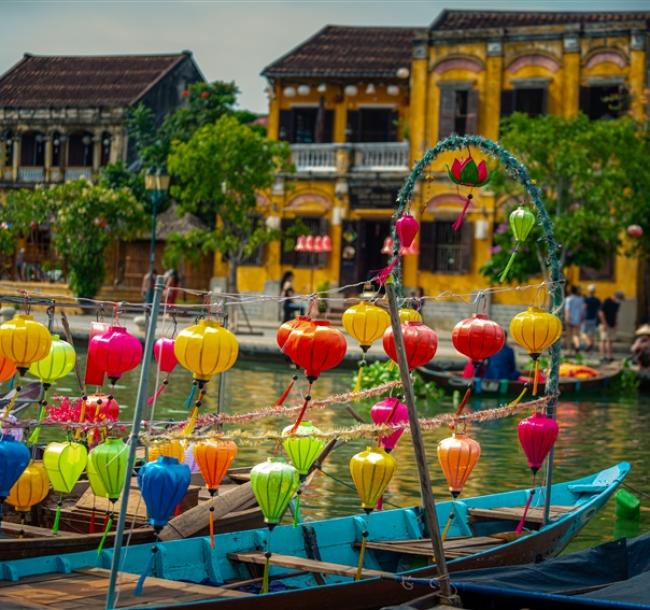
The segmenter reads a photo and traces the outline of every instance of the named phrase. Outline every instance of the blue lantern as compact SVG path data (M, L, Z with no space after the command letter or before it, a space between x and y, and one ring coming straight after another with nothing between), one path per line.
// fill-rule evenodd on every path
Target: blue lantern
M150 524L158 531L165 525L179 503L185 495L190 483L190 468L186 465L181 463L175 458L164 456L160 456L157 460L146 464L140 468L137 479L140 490L148 511Z
M11 489L28 465L30 460L30 452L26 445L16 441L14 437L10 435L5 435L0 440L0 501L3 501L9 494Z

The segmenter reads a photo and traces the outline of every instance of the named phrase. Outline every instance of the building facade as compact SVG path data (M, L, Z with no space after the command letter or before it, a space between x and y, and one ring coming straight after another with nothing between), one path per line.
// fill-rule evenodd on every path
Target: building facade
M644 116L643 94L648 85L648 49L650 13L542 13L445 10L428 29L328 26L263 70L269 82L269 135L291 143L296 174L279 177L272 193L260 196L259 208L272 226L286 225L300 217L315 235L329 235L333 249L328 255L286 251L279 242L270 244L254 263L239 270L241 290L273 293L284 270L293 269L298 292L310 292L325 281L341 286L363 281L388 261L381 251L386 239L395 196L410 167L437 141L451 134L479 134L498 140L500 119L514 111L570 117L580 111L595 119L621 112L606 102L614 94L630 99L629 112L638 119ZM414 253L404 256L404 282L408 288L422 287L429 296L446 290L467 294L488 285L478 270L489 259L493 232L502 215L493 193L483 188L476 198L461 232L450 229L464 201L442 171L434 172L418 185L412 208L423 227ZM619 288L634 299L637 261L619 256L600 271L567 269L569 281L596 282L601 297ZM533 296L508 292L492 299L505 319ZM458 319L453 305L436 305L439 316ZM216 260L215 275L223 275L222 265ZM438 170L450 159L440 158Z

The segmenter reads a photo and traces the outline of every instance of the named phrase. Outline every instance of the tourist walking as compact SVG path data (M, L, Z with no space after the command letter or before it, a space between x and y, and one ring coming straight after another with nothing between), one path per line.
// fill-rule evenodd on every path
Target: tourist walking
M601 300L595 296L596 288L595 284L590 284L587 289L587 297L584 299L585 307L584 319L582 325L582 339L585 345L585 351L590 352L595 346L599 320L598 313L602 305Z
M615 338L619 308L624 299L624 293L621 291L616 291L613 296L606 299L603 303L599 312L600 328L600 350L601 358L604 362L608 362L612 360L612 343Z
M570 296L565 300L564 316L566 336L566 349L573 349L575 353L580 352L580 331L585 315L585 300L580 294L580 290L578 286L572 286L570 290Z

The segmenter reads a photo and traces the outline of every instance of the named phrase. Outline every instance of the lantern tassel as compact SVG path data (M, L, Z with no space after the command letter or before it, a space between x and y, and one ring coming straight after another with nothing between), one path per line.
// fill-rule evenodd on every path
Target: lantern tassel
M28 441L28 445L34 445L38 443L40 436L41 424L45 417L46 407L45 409L45 404L41 404L36 426L30 435Z
M513 264L517 254L519 246L519 242L518 241L513 250L506 266L499 278L499 283L503 283L507 277L510 270Z
M164 380L160 385L154 394L147 399L147 405L151 405L164 391L168 385L167 380Z
M151 552L148 559L146 564L138 580L135 588L133 594L136 598L142 594L143 586L147 576L148 576L152 569L156 554L157 550L157 543L154 543L152 547Z
M192 405L197 389L197 384L193 383L190 391L184 403L184 408L189 409Z
M447 522L444 529L442 533L442 537L441 537L443 542L445 541L452 523L454 517L454 513L453 508L449 515Z
M52 529L52 533L54 534L58 534L59 530L60 519L61 513L62 504L62 500L61 498L57 504L54 521Z
M86 410L87 406L86 400L82 399L81 406L80 405L79 423L83 423L85 419ZM74 435L77 439L81 438L82 433L82 429L83 428L79 427L74 431ZM95 416L95 420L97 419L97 415L99 411L99 406L96 406Z
M191 435L195 427L199 409L198 406L194 406L191 415L183 429L183 436L187 437Z
M266 545L265 559L263 576L261 588L260 592L264 594L269 592L269 579L271 552L271 538L273 526L269 524L269 530Z
M533 390L532 394L534 398L537 396L538 389L539 371L539 361L537 358L535 361L534 373Z
M294 375L291 381L287 387L281 395L276 401L275 406L282 406L286 400L294 386L297 379L297 375Z
M518 405L524 397L528 389L528 385L525 385L523 389L519 395L511 402L507 405L510 407L514 407Z
M362 531L362 540L360 549L359 554L359 558L355 578L355 582L361 579L363 568L365 552L368 535L368 531Z
M298 491L296 497L293 509L293 525L295 529L300 523L301 519L300 514L300 496L302 492Z
M533 487L530 492L529 497L525 506L521 519L518 524L515 530L515 533L520 534L524 527L528 510L530 506L535 493L535 488Z
M376 280L380 286L384 285L390 276L392 272L398 261L398 257L396 257L389 263L390 264L379 271L377 277L376 275Z
M376 505L375 509L379 511L383 510L383 493L379 498Z
M471 202L471 197L466 197L464 205L459 215L456 220L453 224L452 227L454 231L458 231L461 227L469 206Z
M462 413L465 408L470 397L472 392L472 388L473 387L469 386L466 391L462 399L454 416L455 417L459 417Z
M11 394L10 400L2 413L1 418L3 421L7 418L14 406L16 402L19 393L17 389L16 390L12 389L9 394ZM13 382L14 377L12 377Z
M355 385L353 391L356 393L360 392L361 388L362 378L362 374L363 368L360 366L358 369L358 373L356 379Z
M215 506L211 505L209 511L209 527L210 545L213 550L215 548L214 529L214 507Z
M97 555L101 554L107 538L109 532L112 527L113 521L112 514L108 515L108 519L107 519L105 528L101 539L97 549Z
M304 402L295 422L289 433L293 435L298 428L304 416L308 406L311 399L312 382L310 380L306 396L305 397Z

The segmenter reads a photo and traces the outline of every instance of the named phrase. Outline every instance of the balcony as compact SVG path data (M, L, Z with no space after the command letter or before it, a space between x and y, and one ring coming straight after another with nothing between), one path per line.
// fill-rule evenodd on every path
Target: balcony
M93 172L92 167L67 167L65 170L65 180L74 180L82 177L89 180L93 177Z
M323 144L291 144L292 158L297 173L342 174L358 172L407 172L409 159L409 142L389 142L387 143Z
M18 168L18 181L26 183L40 183L44 181L44 168L39 166L22 166Z

